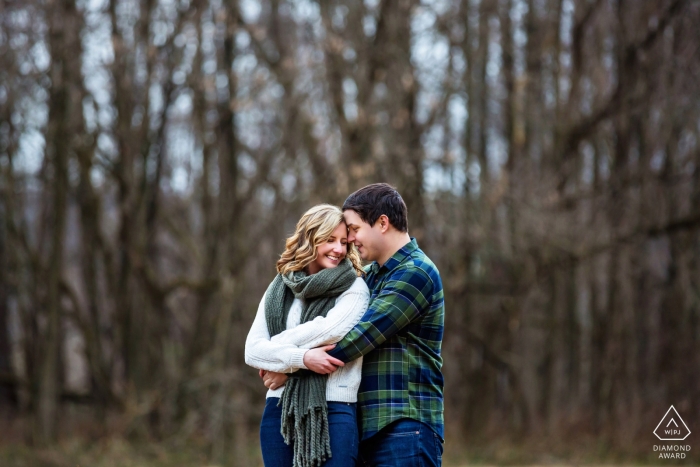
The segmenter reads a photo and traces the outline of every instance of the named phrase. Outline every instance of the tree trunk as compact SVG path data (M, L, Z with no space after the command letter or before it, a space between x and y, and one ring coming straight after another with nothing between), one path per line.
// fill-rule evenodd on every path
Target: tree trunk
M12 364L12 358L11 337L9 331L9 282L6 276L9 264L8 255L6 228L7 222L6 218L7 214L4 203L0 204L0 411L9 408L15 408L17 405L16 382Z

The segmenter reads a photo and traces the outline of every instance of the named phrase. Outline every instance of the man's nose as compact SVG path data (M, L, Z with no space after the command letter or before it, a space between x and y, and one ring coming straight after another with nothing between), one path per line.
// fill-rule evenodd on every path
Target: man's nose
M348 234L348 243L354 243L355 239L355 236L352 234Z

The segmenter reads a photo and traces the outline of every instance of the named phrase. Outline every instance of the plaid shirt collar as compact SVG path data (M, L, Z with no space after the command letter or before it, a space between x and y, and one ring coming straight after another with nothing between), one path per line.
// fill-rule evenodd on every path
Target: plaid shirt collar
M371 264L370 269L370 273L377 274L380 272L389 273L394 269L416 250L419 248L415 238L411 237L410 241L395 253L380 267L376 261Z

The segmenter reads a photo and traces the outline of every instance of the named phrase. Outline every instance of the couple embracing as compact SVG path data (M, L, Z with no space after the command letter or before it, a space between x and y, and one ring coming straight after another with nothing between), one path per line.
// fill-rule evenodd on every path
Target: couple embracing
M323 204L309 209L299 221L277 264L278 273L263 296L245 345L246 364L258 368L268 392L260 430L260 440L265 467L440 466L443 447L443 385L441 347L444 328L444 306L442 282L437 268L408 234L407 207L396 189L386 184L371 184L349 195L342 208ZM363 270L361 259L370 263Z

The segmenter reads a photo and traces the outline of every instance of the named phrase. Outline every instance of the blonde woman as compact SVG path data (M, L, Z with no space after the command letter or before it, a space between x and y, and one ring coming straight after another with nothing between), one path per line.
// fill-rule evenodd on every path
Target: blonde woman
M308 467L321 465L325 467L354 466L357 459L359 440L356 417L357 392L361 378L362 358L345 364L339 360L325 366L323 374L308 371L307 364L312 366L315 352L309 350L320 346L324 350L329 350L358 322L368 307L369 291L362 277L361 259L354 246L347 243L347 230L342 211L336 206L324 204L309 209L298 222L294 234L287 239L285 250L277 263L278 274L268 288L260 303L258 311L246 341L245 354L246 363L258 369L269 389L260 429L260 439L264 463L268 467Z

